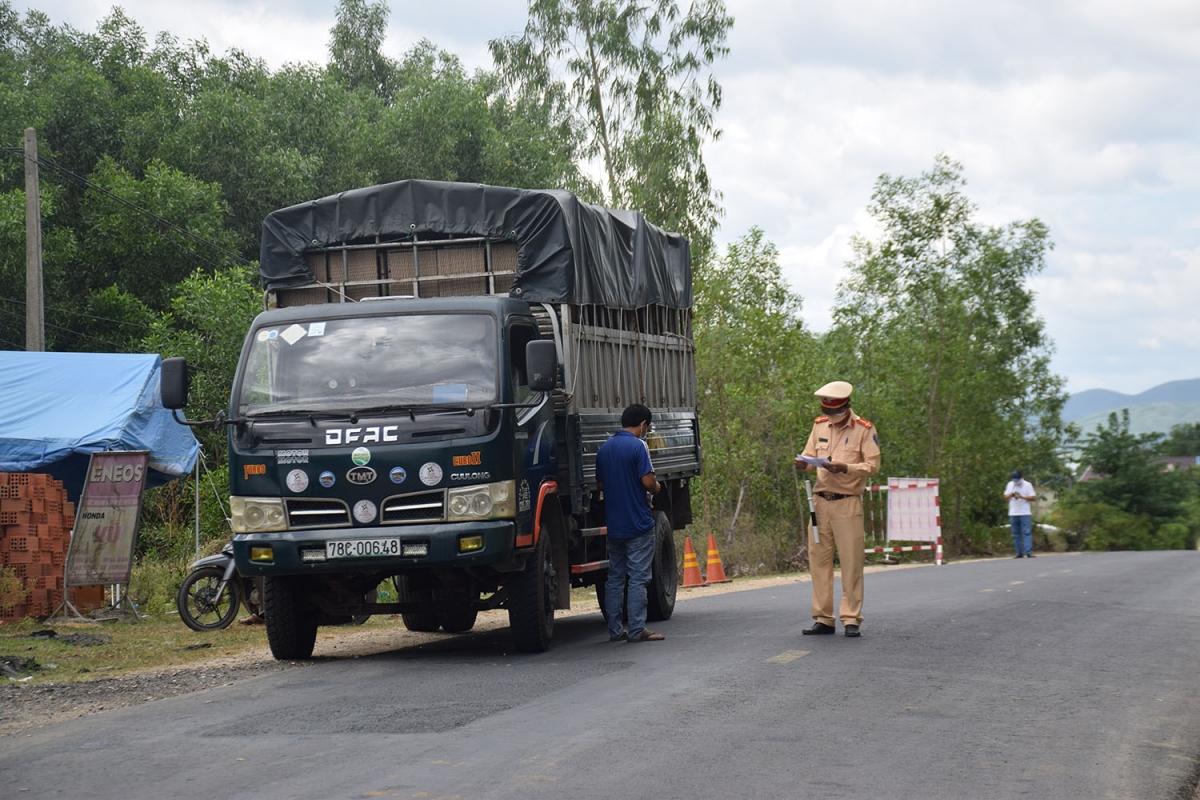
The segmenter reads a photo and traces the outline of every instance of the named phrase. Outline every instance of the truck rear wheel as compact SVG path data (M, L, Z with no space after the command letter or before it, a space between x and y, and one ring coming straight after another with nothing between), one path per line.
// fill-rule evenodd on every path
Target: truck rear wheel
M441 624L438 613L433 606L431 592L414 590L410 588L410 582L407 576L399 575L394 578L393 583L397 591L398 603L422 603L422 607L415 611L401 612L401 618L407 630L414 632L430 633L438 631Z
M548 649L553 636L554 618L554 600L557 588L557 580L548 536L542 534L524 569L509 581L508 611L510 626L517 650L524 652L543 652Z
M675 605L678 579L674 535L670 521L666 513L660 510L654 512L656 545L652 567L651 580L647 588L647 621L662 621L671 618Z
M451 605L442 609L439 614L441 628L448 633L464 633L470 631L475 625L478 613L476 609L468 605Z
M294 660L310 658L313 652L318 624L318 610L305 599L303 580L292 576L265 577L264 586L267 637L272 654L276 660Z

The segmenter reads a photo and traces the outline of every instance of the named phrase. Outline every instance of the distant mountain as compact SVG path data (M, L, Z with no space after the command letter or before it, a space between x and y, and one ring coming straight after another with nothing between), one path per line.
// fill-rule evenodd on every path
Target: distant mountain
M1176 424L1200 422L1200 378L1196 379L1173 381L1159 385L1136 395L1129 395L1104 389L1088 390L1070 397L1064 407L1063 420L1077 424L1085 434L1091 432L1098 426L1106 425L1109 414L1128 408L1130 412L1130 431L1135 434L1157 432L1166 434Z

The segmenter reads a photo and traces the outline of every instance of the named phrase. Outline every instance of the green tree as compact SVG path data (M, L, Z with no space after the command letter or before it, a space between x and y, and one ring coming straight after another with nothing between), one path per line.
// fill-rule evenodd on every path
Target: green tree
M329 50L330 58L329 72L351 90L367 90L387 102L392 100L397 77L395 64L383 54L381 49L387 31L388 5L381 0L371 3L366 0L340 0L336 13L336 22L331 31Z
M0 349L24 350L26 317L25 295L26 277L25 193L22 188L0 193ZM70 314L78 310L77 304L67 301L63 287L64 265L72 263L77 256L78 245L72 229L53 225L44 225L42 233L43 253L43 294L48 299L46 337L47 349L55 349L57 343L69 338L74 318L58 316L63 313ZM53 216L61 192L52 183L41 186L40 200L43 216Z
M1080 460L1098 479L1077 483L1062 500L1067 507L1106 504L1148 524L1150 535L1143 541L1130 538L1111 537L1107 549L1145 549L1167 545L1179 537L1173 529L1166 529L1167 542L1160 542L1155 537L1167 524L1184 522L1189 514L1184 504L1194 495L1195 482L1184 473L1166 471L1155 460L1162 434L1132 434L1129 429L1129 411L1125 408L1120 415L1110 414L1106 426L1099 426L1081 442Z
M710 183L702 154L703 143L720 138L715 116L721 104L721 88L710 72L711 64L727 55L726 37L733 23L720 0L697 0L683 11L675 0L530 0L528 24L521 36L494 40L488 43L501 74L520 96L531 97L574 118L573 123L585 136L584 157L597 159L603 174L600 201L616 207L635 207L657 224L686 234L703 261L719 211L719 195Z
M757 227L729 246L723 256L696 269L694 338L705 466L700 485L700 525L725 538L730 566L782 568L793 550L802 524L797 503L797 480L791 460L805 437L812 418L806 406L797 413L796 396L812 395L801 388L811 383L811 368L817 356L814 338L800 320L801 298L789 289L781 273L778 251Z
M1161 455L1178 457L1185 456L1195 456L1200 455L1200 422L1178 424L1172 427L1168 436L1161 444L1160 449Z
M227 212L218 187L196 180L155 160L145 167L145 177L140 180L118 167L112 159L104 157L90 180L98 190L87 193L83 203L84 238L82 244L91 268L78 274L77 288L84 290L102 288L110 282L154 308L166 309L170 288L204 264L208 269L221 268L237 258L232 235L222 227Z
M208 420L228 407L230 392L245 333L258 312L262 310L262 297L256 274L248 267L236 267L210 275L197 271L178 284L170 303L170 310L156 320L142 342L145 351L187 358L191 375L191 387L188 410L191 417ZM225 459L225 430L195 429L196 433L207 451L220 463Z
M841 284L827 347L842 355L842 374L852 382L887 442L888 474L940 478L943 528L951 551L983 546L986 529L1001 520L1003 510L995 498L1009 471L1019 465L1026 474L1045 477L1059 474L1058 445L1065 431L1060 412L1065 399L1062 378L1050 372L1051 347L1026 281L1041 271L1050 242L1047 227L1036 219L991 228L974 223L975 205L966 197L961 164L939 155L931 170L914 179L884 175L877 182L869 209L882 231L877 240L856 237L849 278Z

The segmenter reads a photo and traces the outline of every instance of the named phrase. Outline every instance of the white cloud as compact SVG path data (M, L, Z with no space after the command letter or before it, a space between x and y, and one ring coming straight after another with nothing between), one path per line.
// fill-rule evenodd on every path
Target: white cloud
M1200 92L1200 4L1192 0L1012 0L986 4L938 0L858 0L853 3L782 3L777 0L725 0L736 22L730 38L731 56L716 67L726 101L718 119L725 136L706 150L711 176L728 209L717 240L726 243L758 225L778 247L784 274L804 298L805 321L817 331L826 328L852 234L872 231L865 210L879 174L916 176L942 152L962 162L979 221L995 225L1036 217L1048 223L1054 245L1044 274L1032 280L1039 312L1058 348L1052 363L1074 392L1096 386L1136 393L1164 381L1199 376L1200 325L1194 310L1200 288ZM287 61L324 61L337 0L197 0L187 3L116 0L150 34L167 29L183 40L206 38L217 53L236 46L276 67ZM456 0L423 6L392 0L387 53L396 58L423 37L456 54L471 68L489 66L487 39L520 32L525 21L526 0ZM114 0L38 0L13 3L18 12L35 5L58 23L89 31L109 12Z

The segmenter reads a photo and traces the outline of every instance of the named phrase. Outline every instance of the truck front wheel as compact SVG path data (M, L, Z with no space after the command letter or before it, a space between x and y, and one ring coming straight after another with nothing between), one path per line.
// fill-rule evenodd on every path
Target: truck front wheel
M517 650L524 652L543 652L548 649L553 636L554 618L554 600L557 589L557 578L548 536L542 534L524 569L509 581L508 611L510 626Z
M318 621L318 611L305 597L303 580L292 576L279 576L264 578L264 596L266 612L266 625L268 641L272 654L276 660L294 660L310 658L314 650Z

